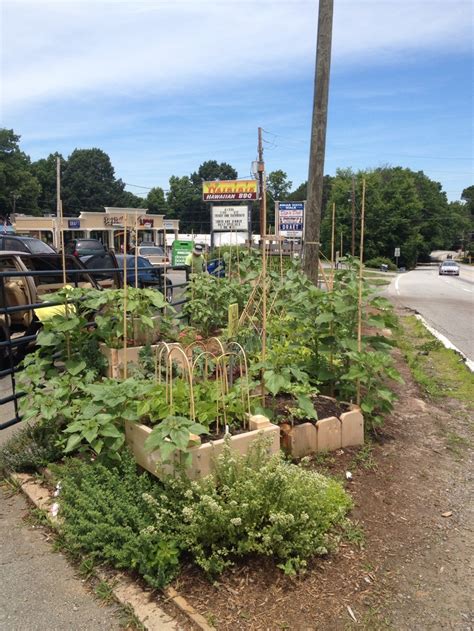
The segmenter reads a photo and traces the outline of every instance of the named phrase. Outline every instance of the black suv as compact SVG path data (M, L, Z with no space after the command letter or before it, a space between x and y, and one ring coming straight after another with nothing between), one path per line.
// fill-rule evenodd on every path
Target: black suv
M0 250L4 250L34 254L56 254L56 251L49 245L38 239L33 237L12 235L0 235Z
M75 255L73 256L80 257L94 255L105 255L106 249L102 242L96 239L79 238L68 241L65 246L65 253Z

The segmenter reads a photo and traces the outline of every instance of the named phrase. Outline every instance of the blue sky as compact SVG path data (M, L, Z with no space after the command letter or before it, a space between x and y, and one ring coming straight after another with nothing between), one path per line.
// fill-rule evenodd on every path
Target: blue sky
M251 162L256 156L258 126L264 129L266 171L284 169L296 187L307 178L318 2L295 0L134 1L107 0L96 2L3 0L1 7L1 124L22 135L21 148L35 160L58 150L67 157L75 148L99 147L109 154L117 174L135 194L146 194L148 186L167 187L170 175L188 175L207 159L229 162L241 177L249 175ZM335 0L333 51L325 173L333 174L338 167L368 168L388 164L419 169L442 184L450 200L458 199L462 189L474 183L473 138L473 4L471 0Z

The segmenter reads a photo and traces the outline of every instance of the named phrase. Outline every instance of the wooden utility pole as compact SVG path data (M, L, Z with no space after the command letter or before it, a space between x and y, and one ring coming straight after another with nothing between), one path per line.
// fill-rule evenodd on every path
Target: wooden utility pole
M310 279L316 284L318 280L320 225L321 221L325 149L327 120L330 66L333 16L333 0L319 0L319 6L316 63L310 152L308 182L308 192L305 223L303 259L303 268Z
M352 177L352 193L351 197L352 205L352 233L351 250L351 254L353 258L355 255L355 179L353 175Z
M262 247L265 247L264 237L266 234L266 193L264 183L264 166L263 153L262 130L260 126L258 129L258 174L259 184L260 206L260 235Z

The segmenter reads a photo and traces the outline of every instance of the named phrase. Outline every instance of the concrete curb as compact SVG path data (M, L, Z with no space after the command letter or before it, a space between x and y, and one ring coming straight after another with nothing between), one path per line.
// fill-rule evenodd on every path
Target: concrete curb
M147 631L182 631L181 627L153 601L150 592L143 589L128 576L113 569L112 573L96 569L94 573L99 580L108 582L117 601L121 604L131 608L135 616ZM20 486L21 490L36 507L45 513L53 529L57 529L59 521L51 512L53 497L50 490L34 479L29 474L13 473L9 476L15 484ZM163 589L163 594L193 623L202 631L214 631L214 627L210 626L204 617L200 614L172 587Z

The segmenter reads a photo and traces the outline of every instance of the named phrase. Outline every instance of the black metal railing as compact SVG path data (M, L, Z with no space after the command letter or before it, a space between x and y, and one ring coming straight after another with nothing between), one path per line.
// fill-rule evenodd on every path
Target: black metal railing
M0 431L22 421L18 403L19 399L24 396L24 392L18 391L15 376L21 369L21 361L35 345L37 331L41 328L41 324L34 314L37 310L61 304L47 299L47 293L41 294L41 279L55 278L58 285L63 285L63 270L25 270L10 269L0 271L0 385L3 396L0 395ZM116 285L123 285L123 270L99 269L78 269L66 269L66 284L77 287L84 282L98 288L106 276L114 278ZM170 305L178 309L187 301L185 293L189 278L188 269L182 265L163 269L157 268L159 278L157 282L144 284L159 289L164 287L164 283L170 272L185 271L185 282L172 282ZM21 304L10 305L5 279L18 279L23 282L23 288L18 284L18 291L23 294ZM19 325L12 322L12 316L19 313L32 314L25 318L30 323ZM45 296L45 300L38 301L38 295ZM8 404L13 404L13 412L7 408ZM129 286L135 284L129 280Z

